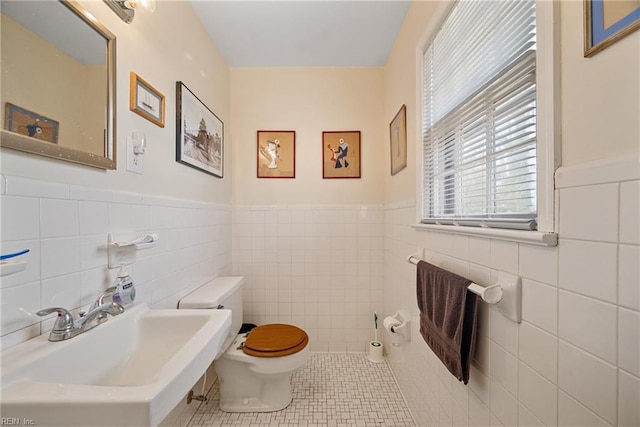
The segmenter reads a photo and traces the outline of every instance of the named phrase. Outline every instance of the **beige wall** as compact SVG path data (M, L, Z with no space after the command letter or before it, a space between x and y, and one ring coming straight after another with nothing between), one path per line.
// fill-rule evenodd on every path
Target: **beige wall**
M640 152L640 38L638 31L590 58L583 58L583 27L582 2L566 0L561 2L561 44L560 48L561 88L562 165L570 165L590 161ZM416 96L419 92L416 59L416 51L424 42L428 26L433 25L432 16L447 9L443 2L415 1L411 6L385 67L384 106L385 122L389 122L403 103L407 105L408 161L407 169L392 177L385 173L385 203L414 199L416 190L416 156L420 135L420 109L416 102ZM385 165L389 160L385 151Z
M233 158L233 202L239 204L356 204L381 202L384 175L388 173L388 165L383 163L384 156L379 150L387 150L388 129L384 124L382 102L383 74L381 68L236 68L231 71ZM257 179L256 174L256 134L257 130L296 130L296 179ZM322 131L357 130L361 131L362 166L361 179L322 179Z
M229 203L231 197L230 148L225 154L225 179L220 179L175 162L175 81L183 81L228 127L230 122L229 105L229 68L216 46L212 42L186 2L161 2L153 15L138 13L132 24L124 23L102 2L84 0L79 2L93 14L117 37L117 171L104 171L6 149L1 150L2 173L7 174L72 184L203 201ZM129 110L129 74L132 70L166 96L165 128L160 128ZM126 137L133 130L146 132L149 147L145 156L145 171L143 176L126 172ZM227 134L226 148L233 146Z
M106 80L106 67L84 65L6 16L2 14L2 61L3 61L0 98L2 107L8 102L59 122L58 144L64 147L78 149L99 155L104 152L103 133L105 115L106 91L99 90ZM0 119L4 130L5 112ZM99 120L87 121L92 114Z
M416 63L419 41L423 35L431 17L446 8L445 3L433 1L417 1L412 3L385 66L384 107L384 121L388 124L393 118L402 104L407 105L407 168L392 177L385 173L384 197L385 203L401 201L415 198L416 186L416 157L421 136L420 131L421 120L419 116L420 106L419 91L417 85L420 70ZM386 165L390 163L390 152L384 152L385 156L384 161Z
M637 31L590 58L584 58L583 54L582 25L582 2L574 1L562 1L561 18L562 116L562 165L571 165L597 159L608 158L640 151L640 32Z

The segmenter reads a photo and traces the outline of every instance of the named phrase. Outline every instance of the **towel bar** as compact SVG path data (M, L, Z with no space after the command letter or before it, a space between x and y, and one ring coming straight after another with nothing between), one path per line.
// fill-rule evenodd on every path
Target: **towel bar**
M497 304L502 299L503 293L503 289L499 284L495 284L487 287L483 287L473 282L468 286L468 290L481 297L482 300L490 304ZM408 257L408 261L413 264L417 265L420 259L412 255Z
M504 315L515 322L520 323L521 319L521 282L520 277L501 271L499 273L498 283L485 287L479 285L473 282L468 286L468 290L477 295L485 302L496 305L499 311ZM422 260L414 255L407 256L407 261L412 264L416 265Z

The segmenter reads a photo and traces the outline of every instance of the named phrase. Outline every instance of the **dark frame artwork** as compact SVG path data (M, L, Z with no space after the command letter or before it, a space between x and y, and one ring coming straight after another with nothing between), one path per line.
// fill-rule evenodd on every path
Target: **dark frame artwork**
M223 179L224 151L224 123L194 94L182 82L178 81L176 87L176 161Z

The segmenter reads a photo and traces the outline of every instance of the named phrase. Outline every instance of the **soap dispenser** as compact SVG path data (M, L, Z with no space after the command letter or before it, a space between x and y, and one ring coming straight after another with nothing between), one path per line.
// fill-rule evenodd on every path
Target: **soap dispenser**
M135 288L131 276L125 270L123 265L121 265L119 270L118 275L114 283L115 290L112 298L113 302L119 303L124 306L130 304L134 301L136 294Z

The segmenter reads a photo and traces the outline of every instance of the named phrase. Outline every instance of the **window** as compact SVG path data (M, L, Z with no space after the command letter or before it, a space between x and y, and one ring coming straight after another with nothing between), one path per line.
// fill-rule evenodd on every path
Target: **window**
M538 228L539 173L537 76L536 0L496 1L458 0L423 53L423 191L422 222L426 224L458 225L533 230Z

